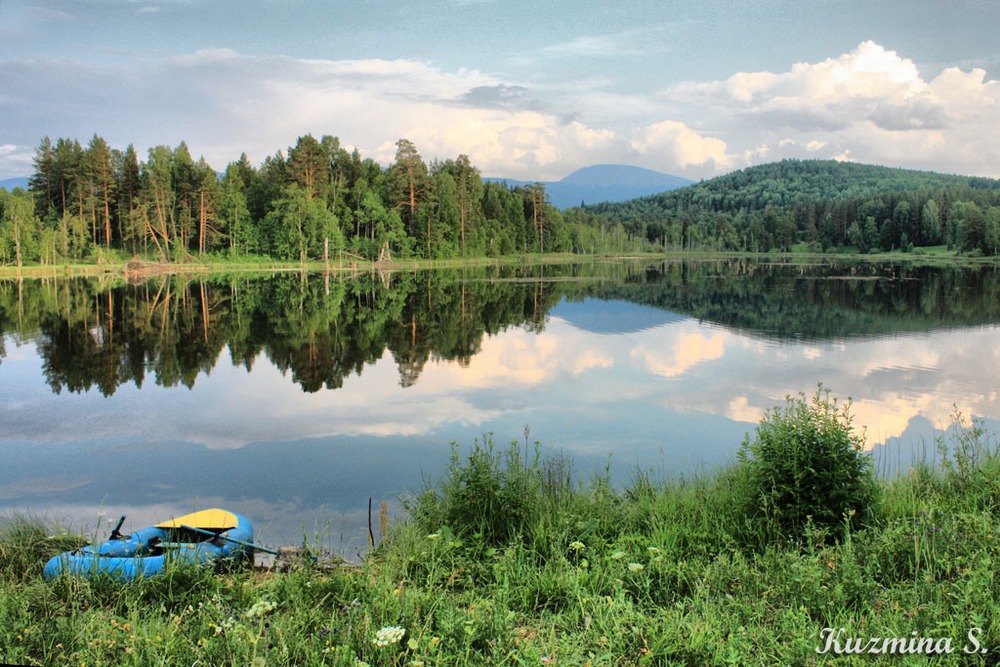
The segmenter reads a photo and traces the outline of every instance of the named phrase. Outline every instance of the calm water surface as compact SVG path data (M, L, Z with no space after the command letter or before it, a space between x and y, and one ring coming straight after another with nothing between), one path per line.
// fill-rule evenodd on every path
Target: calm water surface
M102 532L108 519L126 513L133 528L170 515L219 505L251 516L262 542L300 542L304 531L351 553L365 546L369 497L386 501L398 512L398 498L446 469L453 441L465 446L491 432L497 442L537 440L543 452L569 453L580 478L610 466L613 477L624 482L638 467L661 476L705 470L732 460L745 434L788 393L813 392L820 381L839 398L853 397L855 419L886 471L934 450L935 429L947 426L953 405L1000 431L996 378L1000 365L1000 276L991 270L965 271L884 266L814 267L714 262L531 267L362 275L339 281L295 274L264 277L162 278L131 286L88 280L0 282L0 512L29 511Z

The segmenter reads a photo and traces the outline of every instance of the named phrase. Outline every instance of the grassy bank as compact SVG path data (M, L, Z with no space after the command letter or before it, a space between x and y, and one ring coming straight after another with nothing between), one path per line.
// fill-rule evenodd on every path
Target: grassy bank
M972 256L947 249L943 246L906 253L899 251L870 254L854 253L815 253L803 245L788 252L755 253L717 252L705 250L684 251L678 250L636 252L623 254L523 254L498 257L476 257L433 260L429 259L407 258L381 263L349 257L333 259L328 264L320 260L301 262L286 262L255 256L232 258L220 255L188 256L184 260L164 262L154 258L137 260L146 265L145 275L172 273L181 274L198 274L224 272L272 273L277 272L327 272L344 275L377 270L406 270L505 265L532 265L574 262L621 260L692 260L699 261L740 258L761 262L816 263L905 263L914 265L963 267L994 266L1000 263L1000 257ZM0 278L22 278L124 276L134 258L109 253L99 261L50 265L0 266Z
M64 578L48 585L39 578L44 559L81 540L37 521L9 518L0 533L0 661L18 664L77 665L727 665L908 664L929 652L951 650L944 664L996 664L1000 658L1000 583L995 574L1000 523L1000 457L990 436L958 415L942 468L919 466L896 478L875 481L864 455L857 452L843 411L818 395L811 401L793 401L762 424L744 446L742 460L712 475L660 483L639 472L625 489L614 489L605 475L577 482L567 458L544 458L513 443L507 448L478 442L467 459L454 458L449 474L409 503L409 519L391 527L388 539L359 567L325 569L309 562L283 573L242 570L220 574L177 566L163 576L126 585ZM806 491L783 500L779 467L788 462L794 474L804 460L816 468ZM835 654L856 640L882 651L872 655ZM803 432L812 439L806 458L795 458Z
M253 256L235 258L207 255L203 257L189 256L177 261L162 261L156 258L134 258L122 256L107 257L98 262L78 262L70 264L28 265L21 267L0 265L0 278L93 277L109 275L117 276L136 275L143 277L162 274L192 274L249 272L254 273L303 272L350 275L360 272L509 265L535 265L584 262L600 259L617 259L624 260L662 257L661 253L615 256L580 255L569 253L548 254L523 254L498 257L478 257L443 259L406 258L385 262L362 260L355 257L332 258L329 263L319 260L300 262L279 261L267 257Z

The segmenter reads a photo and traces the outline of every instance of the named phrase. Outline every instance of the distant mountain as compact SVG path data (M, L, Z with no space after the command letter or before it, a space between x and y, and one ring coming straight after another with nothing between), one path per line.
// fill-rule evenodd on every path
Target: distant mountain
M27 189L29 180L28 177L20 177L18 178L12 178L0 180L0 188L3 188L9 191L13 191L16 188L21 187L19 188Z
M559 209L608 202L620 202L661 193L690 185L695 181L664 173L627 165L605 164L582 168L555 182L544 182L551 203ZM0 179L0 187L10 191L18 187L28 189L28 177ZM503 178L484 178L490 181L505 182L509 185L527 185L530 181Z
M691 180L664 173L633 166L610 164L604 164L582 168L570 174L559 181L543 182L552 204L559 209L606 202L620 202L665 192L693 184ZM509 185L524 185L530 182L501 178L485 178L490 181L505 182Z

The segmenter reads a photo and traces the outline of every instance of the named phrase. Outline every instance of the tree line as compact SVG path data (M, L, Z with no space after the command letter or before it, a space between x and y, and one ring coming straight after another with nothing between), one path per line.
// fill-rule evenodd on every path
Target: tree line
M878 252L940 246L970 254L995 255L1000 251L1000 180L958 176L853 163L788 160L744 169L685 188L622 203L594 205L566 213L568 219L607 226L622 225L629 238L637 237L667 248L763 252L775 250L786 251L803 244L810 250L828 252Z
M785 161L748 168L681 189L626 202L583 206L562 212L552 206L542 183L508 185L483 178L468 156L426 163L411 140L399 139L394 161L386 167L343 147L337 137L306 135L254 167L244 153L218 173L204 159L194 160L186 144L151 147L142 161L132 145L118 151L96 134L85 147L75 140L43 138L37 149L28 191L0 192L0 264L51 264L137 255L175 262L193 257L262 258L285 261L360 259L481 257L543 252L618 253L646 250L787 251L797 248L820 252L874 252L942 247L976 256L1000 254L1000 184L998 180L830 161Z
M287 261L334 259L345 252L370 261L398 257L438 258L505 255L514 253L583 251L596 248L597 231L587 226L568 223L550 201L541 183L512 186L483 179L467 155L427 164L412 141L399 139L394 161L386 168L343 147L337 137L325 135L318 139L309 134L299 137L294 145L252 166L245 153L219 173L202 158L195 161L186 144L154 146L141 161L132 144L120 151L96 134L86 146L71 138L43 139L37 148L28 191L0 192L0 263L21 265L29 263L53 264L75 260L99 260L117 255L143 255L173 262L193 256L264 257Z

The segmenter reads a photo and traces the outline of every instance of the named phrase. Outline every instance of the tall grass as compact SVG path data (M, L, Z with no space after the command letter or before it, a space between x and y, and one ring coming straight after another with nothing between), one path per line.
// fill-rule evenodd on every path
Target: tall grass
M28 518L0 536L0 571L0 661L17 664L156 665L740 665L903 664L923 656L822 654L824 628L843 629L843 637L950 638L953 651L942 664L995 664L1000 651L1000 583L996 580L998 451L980 425L960 418L947 437L949 466L917 466L894 479L878 481L866 525L842 520L832 541L829 529L809 521L793 536L767 541L752 539L744 502L750 472L742 463L713 474L663 482L639 471L624 489L614 488L607 474L577 481L565 456L545 457L518 444L498 448L486 437L462 457L457 450L449 473L411 501L408 518L390 526L386 539L359 568L323 568L309 561L287 573L238 570L221 574L189 567L172 569L167 576L123 585L62 578L50 585L40 581L38 560L60 547L48 537L59 532ZM987 653L963 654L970 630Z
M40 576L43 566L51 557L68 550L81 546L86 543L83 537L39 518L28 515L17 514L4 518L0 518L0 576L5 580L19 581L28 578Z

